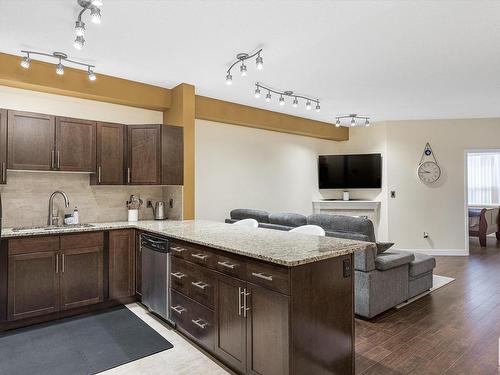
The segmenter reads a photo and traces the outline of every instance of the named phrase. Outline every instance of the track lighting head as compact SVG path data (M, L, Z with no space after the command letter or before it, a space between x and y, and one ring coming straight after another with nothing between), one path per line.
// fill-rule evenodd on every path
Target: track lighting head
M258 70L262 70L263 68L263 59L260 55L260 52L256 59L256 67Z
M320 104L318 101L315 108L316 112L320 112L321 109Z
M103 4L102 0L92 0L91 4L96 7L101 7Z
M340 128L341 124L341 120L348 120L350 121L349 125L352 127L356 127L358 125L362 124L361 121L364 121L364 125L368 127L369 125L370 127L370 117L365 115L360 115L353 113L349 114L341 115L336 116L336 122L335 126Z
M77 36L73 44L74 48L78 50L81 50L83 47L85 43L85 38L82 36Z
M101 22L101 12L99 8L95 6L94 5L91 9L91 21L95 24L100 24Z
M352 127L356 126L356 122L355 117L352 117L351 120L351 125Z
M298 101L297 97L295 97L292 104L293 107L296 108L298 107Z
M240 72L242 77L246 76L247 74L247 67L242 61L242 63L240 67Z
M280 106L284 106L285 105L285 101L282 95L281 95L279 99L279 104Z
M337 118L335 126L338 128L339 126L340 128L340 120L341 119Z
M312 108L311 102L308 100L306 103L306 108L307 110L311 110Z
M260 88L257 86L255 90L255 98L260 98L261 94Z
M85 28L85 23L79 20L75 22L75 35L83 37L85 34L86 29Z
M270 102L271 100L271 94L268 90L268 93L266 95L266 102Z
M22 68L28 69L30 66L31 60L28 54L28 56L23 57L23 59L22 59L20 64Z
M228 73L226 76L226 85L232 85L232 75Z
M96 80L96 76L92 69L92 68L89 67L88 70L88 78L90 81L94 81Z
M61 60L59 60L59 62L56 66L56 74L60 75L64 75L64 67L62 63L61 64Z

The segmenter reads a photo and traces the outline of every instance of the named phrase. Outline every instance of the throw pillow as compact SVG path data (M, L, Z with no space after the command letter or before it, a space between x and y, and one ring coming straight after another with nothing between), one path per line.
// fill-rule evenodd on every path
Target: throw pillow
M390 248L394 245L394 243L388 242L378 242L376 243L377 249L377 255L382 253L389 249Z

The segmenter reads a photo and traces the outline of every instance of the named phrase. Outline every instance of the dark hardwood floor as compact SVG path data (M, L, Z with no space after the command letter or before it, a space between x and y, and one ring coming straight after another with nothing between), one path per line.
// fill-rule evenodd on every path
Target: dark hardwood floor
M421 375L444 374L450 375L465 374L500 374L499 361L500 313L500 241L488 237L488 248L480 249L478 239L470 239L471 257L437 257L436 275L455 277L455 281L416 301L398 310L393 309L369 321L356 319L356 374L417 374Z

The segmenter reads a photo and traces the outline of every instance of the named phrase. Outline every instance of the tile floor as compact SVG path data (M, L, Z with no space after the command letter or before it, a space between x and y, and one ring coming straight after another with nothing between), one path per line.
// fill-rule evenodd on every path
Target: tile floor
M199 374L208 375L214 375L231 374L231 373L205 354L166 324L151 315L139 304L134 303L126 306L128 308L166 339L174 345L174 348L140 359L101 373L107 375L152 375L156 374L169 375L195 375Z

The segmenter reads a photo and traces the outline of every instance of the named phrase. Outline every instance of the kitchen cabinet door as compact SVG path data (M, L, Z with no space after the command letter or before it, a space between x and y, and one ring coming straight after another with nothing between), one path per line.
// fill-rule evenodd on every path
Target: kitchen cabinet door
M60 295L61 303L61 310L65 310L69 309L98 303L103 301L103 247L88 247L90 248L66 249L61 251L61 269L60 273L61 277Z
M247 316L247 374L260 375L289 375L289 297L262 287L248 283L247 286L247 305L250 309Z
M216 334L215 353L225 362L229 364L240 372L245 374L247 351L246 353L247 337L246 319L243 308L244 291L247 283L228 276L219 275L217 278L215 305L215 314L217 322L216 327L217 331Z
M85 172L96 172L96 167L95 159L96 155L96 122L84 120L60 117L56 117L56 169L62 171Z
M184 151L183 144L183 127L164 125L161 128L162 145L161 143L162 161L162 185L183 185L183 171L184 167L183 160L184 160L183 155Z
M54 251L46 251L44 252L9 255L8 266L8 320L15 320L37 316L59 311L59 273L58 252Z
M48 115L8 110L8 153L7 168L17 170L50 170L54 168L55 164L55 117Z
M96 128L96 174L91 175L91 184L110 185L120 185L124 183L124 153L125 131L124 125L98 122Z
M135 239L134 230L114 230L109 232L109 298L117 300L135 295Z
M128 134L127 139L128 145L127 184L138 185L152 185L161 183L160 175L161 169L161 138L160 125L129 125L127 128Z
M7 148L7 110L0 109L0 184L6 184L7 178Z

